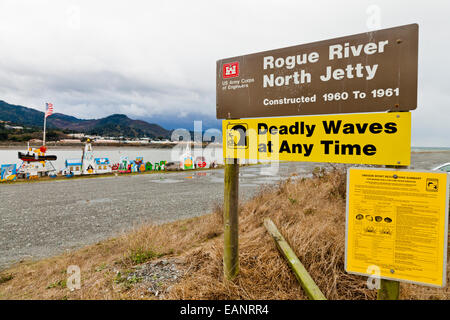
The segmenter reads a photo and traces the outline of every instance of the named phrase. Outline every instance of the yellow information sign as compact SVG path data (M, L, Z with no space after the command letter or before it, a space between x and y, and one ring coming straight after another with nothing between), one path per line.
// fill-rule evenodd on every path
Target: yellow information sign
M258 118L234 120L223 120L223 132L224 158L294 161L367 164L392 165L410 165L411 117L409 111L399 113L382 113L292 117L274 118Z
M357 274L370 276L378 273L380 278L410 282L440 287L445 286L446 276L446 263L448 224L448 177L446 173L405 171L401 171L382 169L363 169L353 168L348 170L347 184L346 253L345 268L347 272Z

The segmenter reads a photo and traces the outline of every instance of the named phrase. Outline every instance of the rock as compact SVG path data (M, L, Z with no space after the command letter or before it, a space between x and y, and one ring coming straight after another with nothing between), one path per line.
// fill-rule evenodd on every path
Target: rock
M147 291L153 294L158 297L162 297L167 291L180 277L182 273L177 267L178 262L174 260L172 261L165 259L164 260L154 261L149 262L138 267L135 272L129 274L128 278L137 277L141 279L140 284L147 287Z

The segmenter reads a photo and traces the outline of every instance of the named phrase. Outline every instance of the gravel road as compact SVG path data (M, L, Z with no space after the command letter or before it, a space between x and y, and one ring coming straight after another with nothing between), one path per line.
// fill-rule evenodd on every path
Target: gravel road
M145 222L162 223L210 213L215 204L223 202L223 188L224 174L223 170L211 170L200 172L178 172L158 174L128 175L120 175L116 177L101 177L90 179L59 180L33 183L24 183L0 185L0 191L2 203L0 210L0 270L13 263L23 259L36 259L50 256L109 238ZM273 183L281 180L279 175L272 176L268 166L241 167L240 188L240 196L243 201L252 196L261 184ZM294 168L283 165L281 175L285 177L295 170L306 173L314 165L309 164Z

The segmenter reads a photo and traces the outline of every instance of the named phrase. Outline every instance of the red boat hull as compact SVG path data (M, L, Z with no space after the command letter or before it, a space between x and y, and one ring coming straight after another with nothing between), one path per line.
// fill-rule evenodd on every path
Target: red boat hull
M55 155L37 156L28 153L26 154L19 152L18 155L19 159L26 162L34 162L49 161L53 161L57 160L57 156Z

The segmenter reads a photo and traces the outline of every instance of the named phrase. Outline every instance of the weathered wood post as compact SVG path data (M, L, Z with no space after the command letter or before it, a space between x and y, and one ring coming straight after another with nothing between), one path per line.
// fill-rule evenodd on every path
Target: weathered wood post
M326 298L323 294L306 269L300 261L293 250L283 236L279 231L276 226L270 218L266 218L264 221L264 225L269 233L274 239L277 246L286 259L289 265L292 269L297 279L304 290L309 299L316 300L326 300Z
M399 299L400 291L400 283L399 281L380 279L380 288L377 293L377 300L397 300Z
M238 210L239 192L238 188L239 182L239 168L238 159L225 159L224 198L224 255L223 260L225 277L229 280L233 280L238 275L239 271L238 240Z
M380 289L378 289L377 294L377 300L398 300L400 295L400 282L398 281L392 280L380 279ZM406 169L409 167L407 166L393 166L387 165L386 168L402 169Z

